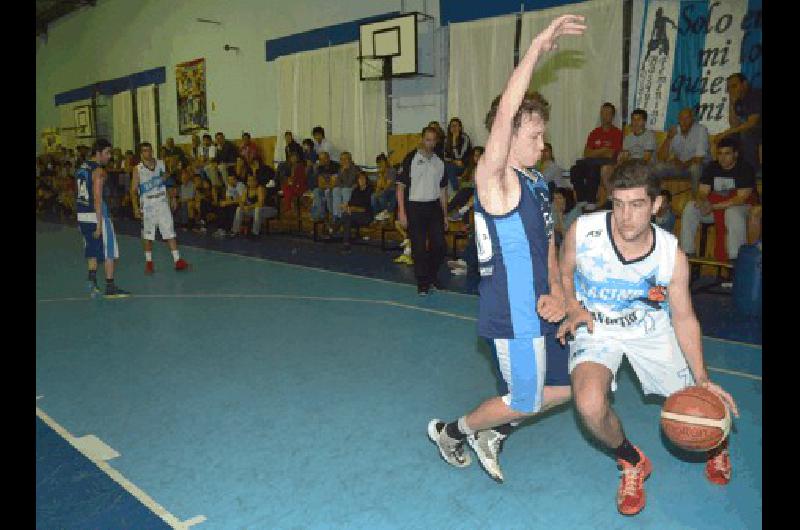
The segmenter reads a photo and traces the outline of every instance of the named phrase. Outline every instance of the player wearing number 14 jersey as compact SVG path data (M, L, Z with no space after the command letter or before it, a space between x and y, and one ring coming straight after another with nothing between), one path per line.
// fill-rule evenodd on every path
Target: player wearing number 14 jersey
M105 166L111 158L111 143L101 137L92 145L90 158L81 165L76 172L76 205L78 225L85 241L85 256L88 262L88 285L92 298L100 294L96 281L98 262L103 260L106 279L105 298L126 298L130 293L117 287L114 282L114 265L119 256L119 250L112 223L109 217L107 206L103 199L103 187L106 175Z

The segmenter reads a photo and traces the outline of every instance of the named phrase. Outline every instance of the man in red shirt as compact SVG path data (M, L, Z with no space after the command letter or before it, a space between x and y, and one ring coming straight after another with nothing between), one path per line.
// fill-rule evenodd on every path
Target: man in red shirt
M577 160L575 165L570 169L570 177L576 193L578 202L586 202L589 210L593 209L596 200L600 179L600 170L603 165L610 164L615 164L617 156L622 149L623 137L622 130L614 126L615 106L609 102L605 102L601 107L600 115L601 119L601 126L596 128L589 133L584 151L584 158Z
M242 135L242 144L240 150L240 154L245 160L248 165L256 158L260 159L260 155L256 144L252 142L250 134L245 131Z

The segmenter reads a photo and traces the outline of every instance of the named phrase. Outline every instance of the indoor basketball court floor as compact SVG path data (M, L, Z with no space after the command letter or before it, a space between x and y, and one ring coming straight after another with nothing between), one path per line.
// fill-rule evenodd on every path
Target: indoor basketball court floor
M507 480L502 486L490 480L474 458L471 466L460 470L444 464L425 432L430 417L453 419L495 393L496 377L488 349L476 336L477 298L445 291L420 300L413 286L187 246L181 252L195 267L189 274L175 274L165 245L155 245L156 275L142 275L141 242L135 237L119 235L121 256L117 283L136 294L127 300L90 300L84 291L85 265L80 234L74 226L37 222L36 353L37 461L37 528L187 528L208 529L550 528L753 529L762 525L762 409L761 346L707 338L703 341L711 376L736 398L741 413L731 438L734 477L727 487L711 485L703 476L703 461L670 448L659 429L660 400L644 397L629 366L621 372L614 403L629 436L653 460L654 472L647 482L647 508L633 519L618 514L614 503L619 474L612 459L587 440L570 405L522 426L506 442L500 459Z

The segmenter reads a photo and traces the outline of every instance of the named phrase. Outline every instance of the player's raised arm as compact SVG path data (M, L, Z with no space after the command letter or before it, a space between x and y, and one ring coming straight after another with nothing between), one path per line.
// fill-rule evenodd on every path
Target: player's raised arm
M534 38L526 54L512 73L502 94L486 145L484 154L481 158L476 169L475 181L479 200L486 202L482 197L490 188L505 187L504 182L506 166L513 129L513 120L529 86L533 69L541 54L557 47L556 41L559 36L568 34L581 35L587 26L582 24L584 16L564 15L557 18L541 33Z
M677 247L673 275L668 288L668 293L672 323L678 343L694 376L697 386L701 386L717 394L730 408L738 418L738 409L732 397L720 387L709 380L704 363L701 328L693 310L689 287L690 269L686 255L681 249Z

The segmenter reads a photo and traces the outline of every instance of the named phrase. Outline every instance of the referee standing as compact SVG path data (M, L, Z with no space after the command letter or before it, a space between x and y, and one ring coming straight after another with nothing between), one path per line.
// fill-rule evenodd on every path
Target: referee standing
M418 294L424 296L428 294L431 285L439 289L438 271L445 255L445 241L444 234L447 227L447 181L444 170L444 162L434 151L438 136L437 130L430 126L423 128L421 146L404 157L402 174L397 177L398 219L403 228L407 227L412 249ZM429 241L429 249L425 242Z

